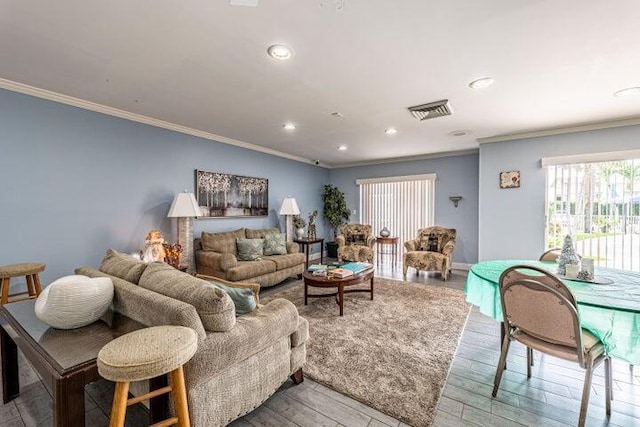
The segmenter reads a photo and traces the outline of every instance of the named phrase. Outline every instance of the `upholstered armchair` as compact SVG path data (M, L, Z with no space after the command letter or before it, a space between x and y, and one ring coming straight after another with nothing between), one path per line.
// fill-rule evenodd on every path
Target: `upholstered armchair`
M341 231L342 233L335 238L338 245L338 260L343 261L350 261L373 262L373 246L376 240L372 233L372 229L371 225L359 224L347 224L342 226Z
M447 280L451 267L452 254L455 244L456 230L437 226L433 226L418 230L418 235L416 239L405 242L404 244L406 251L403 257L403 274L406 278L408 267L412 267L417 270L430 271L440 271L443 282Z

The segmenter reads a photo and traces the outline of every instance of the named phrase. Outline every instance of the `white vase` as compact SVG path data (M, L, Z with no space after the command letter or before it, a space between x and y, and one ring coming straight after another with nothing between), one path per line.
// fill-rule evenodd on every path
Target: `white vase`
M305 234L304 228L297 228L296 231L296 235L298 239L303 239Z
M389 237L391 233L390 232L386 226L379 232L379 233L381 237Z
M55 328L62 329L73 329L88 325L99 319L108 309L113 299L114 287L111 278L92 278L80 275L72 275L58 279L42 290L35 303L35 313L38 319Z

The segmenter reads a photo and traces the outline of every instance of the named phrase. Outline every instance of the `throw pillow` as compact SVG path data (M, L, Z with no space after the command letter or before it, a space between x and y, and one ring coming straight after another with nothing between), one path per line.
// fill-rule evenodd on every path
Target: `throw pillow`
M258 260L262 258L263 254L264 239L256 239L236 238L237 253L237 257L239 261L253 261Z
M287 254L286 239L285 234L277 233L267 234L264 238L264 256L275 255L283 255Z
M256 298L253 291L248 288L240 288L223 284L214 280L207 280L212 286L223 291L229 295L235 306L236 317L253 312L257 306Z
M99 270L105 273L122 279L135 284L138 284L140 278L147 266L147 264L126 254L120 253L112 249L108 249L101 263Z

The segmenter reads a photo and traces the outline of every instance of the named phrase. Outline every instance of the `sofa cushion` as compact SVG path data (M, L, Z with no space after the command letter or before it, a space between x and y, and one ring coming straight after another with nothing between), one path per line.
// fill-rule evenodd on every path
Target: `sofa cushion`
M105 273L122 279L137 285L140 279L148 264L134 258L127 254L120 253L112 249L108 249L101 263L99 270Z
M235 324L235 308L232 300L225 292L220 289L210 286L208 282L179 271L164 263L155 262L149 264L145 270L139 282L140 286L153 291L190 304L194 306L201 320L205 330L221 332L230 330Z
M237 266L227 270L227 280L236 281L251 279L255 277L274 272L276 271L276 265L273 261L267 260L262 260L258 261L248 261L240 262Z
M279 233L270 233L265 235L264 240L264 249L263 251L265 256L276 255L283 255L287 254L286 238L285 234Z
M287 268L296 266L305 263L305 255L302 253L295 253L291 254L272 256L267 256L263 257L263 260L267 260L273 262L276 266L276 270L282 270Z
M253 261L261 259L263 256L264 239L259 239L237 238L236 241L237 253L237 257L239 261Z
M236 238L245 238L245 229L242 228L234 231L219 233L215 233L201 232L201 242L203 250L215 251L216 252L237 254L236 247Z
M273 227L275 228L257 229L245 229L247 239L248 238L257 238L264 239L266 235L271 234L276 234L280 233L280 229Z

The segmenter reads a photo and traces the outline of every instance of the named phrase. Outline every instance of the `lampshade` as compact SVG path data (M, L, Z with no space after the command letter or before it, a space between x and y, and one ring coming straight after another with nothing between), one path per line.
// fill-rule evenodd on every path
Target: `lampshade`
M185 192L177 194L173 201L168 214L168 217L198 217L203 215L199 207L195 197L193 193L189 193L185 191Z
M281 215L299 215L300 211L296 202L295 198L288 197L283 200L279 213Z

